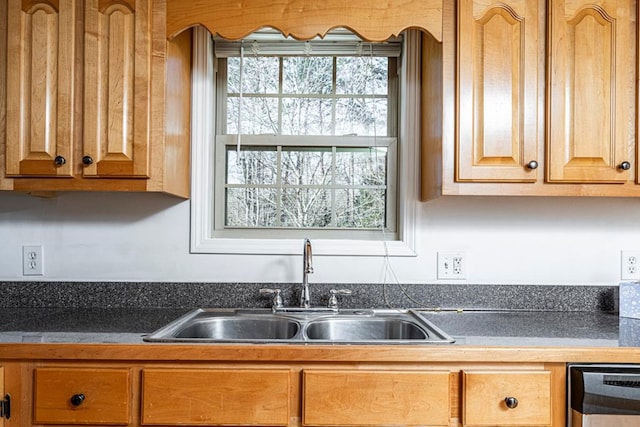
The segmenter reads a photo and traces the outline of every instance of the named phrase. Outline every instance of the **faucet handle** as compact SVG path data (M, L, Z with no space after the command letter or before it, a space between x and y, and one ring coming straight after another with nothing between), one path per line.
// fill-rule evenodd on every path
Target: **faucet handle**
M281 295L281 289L280 289L261 288L259 292L264 295L273 295L272 304L272 310L277 310L275 309L283 308L283 301Z
M337 310L338 308L338 304L337 295L349 295L353 292L349 289L331 289L330 292L330 297L328 305L328 308Z

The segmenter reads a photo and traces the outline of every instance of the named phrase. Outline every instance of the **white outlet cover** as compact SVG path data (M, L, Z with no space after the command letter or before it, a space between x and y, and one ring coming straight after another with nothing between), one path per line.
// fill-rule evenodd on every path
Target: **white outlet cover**
M466 257L464 252L454 251L439 251L437 254L437 280L466 280ZM454 270L454 259L458 258L459 262L458 271Z
M640 251L627 250L623 250L621 253L621 275L620 273L621 280L640 280Z
M22 247L23 251L23 276L44 276L44 253L42 245L25 245Z

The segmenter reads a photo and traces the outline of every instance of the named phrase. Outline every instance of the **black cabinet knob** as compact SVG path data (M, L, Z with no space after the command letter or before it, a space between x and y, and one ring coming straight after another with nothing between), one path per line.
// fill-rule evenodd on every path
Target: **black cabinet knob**
M85 395L81 393L80 394L76 394L71 397L70 400L72 405L75 406L79 406L83 403L85 399Z
M89 165L93 164L93 160L91 156L90 156L87 155L82 158L82 163L85 165Z
M518 402L517 398L513 397L506 397L504 400L505 403L508 408L513 409L517 407L518 406Z
M538 168L539 165L537 161L533 160L526 165L528 169L534 170Z
M623 170L627 170L631 169L631 165L630 162L624 161L619 166L619 168Z
M55 165L57 166L61 166L65 164L66 164L66 159L62 156L56 156L54 160Z

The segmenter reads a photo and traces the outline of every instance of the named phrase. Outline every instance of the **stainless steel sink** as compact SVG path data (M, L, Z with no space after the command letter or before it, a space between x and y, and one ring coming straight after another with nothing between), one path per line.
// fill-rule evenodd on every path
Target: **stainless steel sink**
M306 326L305 333L308 339L313 340L346 341L413 340L426 340L429 334L422 328L413 322L398 319L380 318L360 318L336 317L334 318L326 318L312 321Z
M263 309L197 309L190 312L144 338L147 342L233 343L332 344L405 344L450 343L455 341L418 313L411 310L343 310L335 311L323 309L285 310L279 312Z

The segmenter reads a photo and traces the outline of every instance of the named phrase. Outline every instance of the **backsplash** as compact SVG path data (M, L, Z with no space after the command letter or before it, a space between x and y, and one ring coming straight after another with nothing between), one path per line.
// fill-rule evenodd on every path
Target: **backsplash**
M346 308L402 308L503 310L556 311L618 311L618 286L489 285L391 284L310 284L312 306L322 306L327 304L330 289L352 289L352 295L339 297L340 306ZM296 305L300 284L230 283L177 283L155 282L16 282L0 282L0 307L25 308L53 307L76 308L185 308L206 307L270 307L270 298L259 294L260 288L281 288L285 305Z

